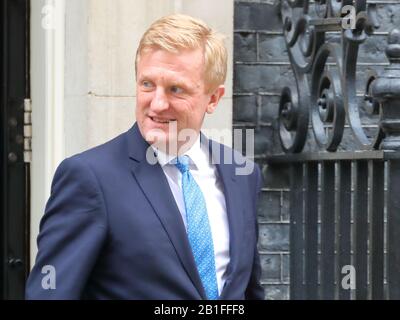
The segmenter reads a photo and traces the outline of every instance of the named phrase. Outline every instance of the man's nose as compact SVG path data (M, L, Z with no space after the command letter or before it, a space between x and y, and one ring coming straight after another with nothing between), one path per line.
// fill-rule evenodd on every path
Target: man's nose
M168 99L163 88L157 88L155 92L154 96L151 102L150 109L156 112L159 112L169 108L169 106Z

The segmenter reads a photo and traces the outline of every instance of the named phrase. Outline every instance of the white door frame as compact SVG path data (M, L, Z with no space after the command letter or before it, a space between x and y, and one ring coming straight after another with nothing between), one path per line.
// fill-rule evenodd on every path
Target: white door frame
M31 4L31 51L30 58L32 114L32 151L31 174L31 225L30 229L31 249L31 264L33 264L37 252L36 239L39 229L39 223L44 211L45 204L50 194L50 188L52 177L57 166L64 157L65 142L64 125L64 60L65 50L64 46L65 34L65 0L33 0Z

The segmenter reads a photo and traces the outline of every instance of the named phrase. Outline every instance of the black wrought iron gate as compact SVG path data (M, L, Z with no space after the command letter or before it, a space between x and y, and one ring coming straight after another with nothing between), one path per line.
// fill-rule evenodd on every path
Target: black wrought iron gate
M285 163L290 167L290 282L290 299L400 299L400 59L400 30L392 30L388 35L386 53L388 60L373 71L359 73L357 60L360 47L379 25L376 13L376 3L359 0L323 0L312 2L305 0L281 0L280 5L284 28L284 35L291 64L296 80L296 86L283 88L280 104L279 128L282 147L286 154L268 156L269 170L274 170L275 165ZM338 41L330 41L336 32ZM314 139L316 143L306 144Z
M0 69L1 79L0 102L0 212L0 255L1 259L0 270L0 299L21 299L24 295L24 286L29 264L29 225L28 221L29 213L29 166L24 161L24 122L30 119L24 119L24 101L29 95L29 65L28 61L29 43L29 0L2 0L0 6L0 12L1 22L0 26L1 58Z

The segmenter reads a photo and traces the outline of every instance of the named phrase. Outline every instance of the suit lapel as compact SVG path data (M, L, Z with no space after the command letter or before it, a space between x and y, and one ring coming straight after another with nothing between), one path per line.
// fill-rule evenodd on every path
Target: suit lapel
M133 128L127 132L129 155L132 160L131 170L135 179L153 208L173 245L184 268L203 299L206 298L205 293L195 263L182 219L167 180L160 165L157 163L153 165L146 160L146 152L149 145L142 137L136 123Z

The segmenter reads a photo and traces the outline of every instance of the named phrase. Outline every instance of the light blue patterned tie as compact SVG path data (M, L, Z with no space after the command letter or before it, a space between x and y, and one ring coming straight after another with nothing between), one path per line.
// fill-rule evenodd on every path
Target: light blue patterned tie
M177 159L176 166L182 174L182 187L186 211L187 227L187 231L189 240L200 277L208 299L213 300L218 299L218 289L217 285L213 243L211 231L209 223L206 205L203 194L200 188L189 171L189 160L188 156L182 156Z

